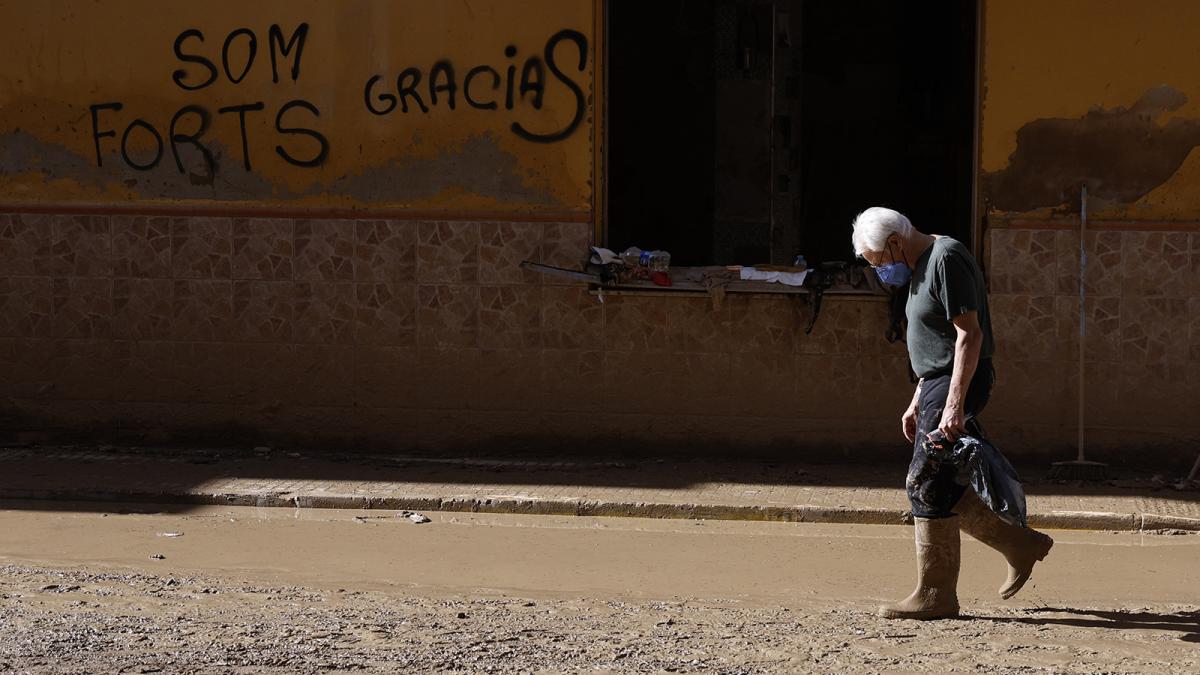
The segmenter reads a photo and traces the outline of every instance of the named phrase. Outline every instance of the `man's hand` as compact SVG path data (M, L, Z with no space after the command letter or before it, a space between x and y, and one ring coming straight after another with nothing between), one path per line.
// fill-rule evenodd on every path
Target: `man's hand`
M916 428L917 424L918 411L916 406L911 406L902 414L902 432L908 441L911 443L915 441Z
M946 438L952 442L956 441L962 436L966 434L965 419L963 411L961 407L953 406L948 405L944 410L939 426L939 430L943 433Z

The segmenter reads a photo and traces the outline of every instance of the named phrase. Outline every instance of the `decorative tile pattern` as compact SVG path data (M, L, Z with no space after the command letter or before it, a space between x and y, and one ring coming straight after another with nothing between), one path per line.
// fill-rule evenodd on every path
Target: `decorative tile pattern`
M1075 230L1055 231L1055 243L1057 275L1058 280L1056 294L1078 296L1080 244L1079 232Z
M0 277L0 336L9 337L47 338L53 334L53 288L51 279L46 277Z
M362 220L355 223L355 251L353 263L356 281L363 282L412 283L416 281L417 223L408 221Z
M479 264L480 232L478 224L458 222L423 222L418 225L417 271L418 279L422 284L475 283L479 280Z
M171 220L165 217L115 216L111 218L112 230L113 275L120 277L159 278L170 278L172 274L171 255Z
M435 286L423 285L418 287L418 343L423 349L428 348L474 347L478 342L480 291L478 286L453 286L447 285Z
M225 341L233 338L232 282L216 280L176 280L173 286L173 335L175 340L200 341Z
M590 295L586 286L567 287L547 285L542 289L542 320L543 344L546 348L565 349L600 349L604 341L604 307L595 296Z
M1121 326L1123 322L1121 314L1122 302L1119 297L1087 297L1085 303L1085 361L1114 361L1120 359L1122 335ZM1077 321L1072 321L1074 335L1078 335Z
M356 341L361 344L372 344L415 347L417 343L416 325L417 309L417 286L412 284L386 283L360 283L356 285L357 301L357 314Z
M169 279L118 278L113 281L113 337L123 340L164 340L173 338L173 289L175 282Z
M1054 296L1039 296L995 294L989 299L997 357L1005 359L1050 359L1058 357L1066 358L1068 354L1058 354L1061 344L1059 332L1061 323Z
M52 285L53 333L56 337L106 339L111 336L111 323L113 311L113 283L111 279L73 277L54 279Z
M670 350L692 352L722 352L730 345L730 315L728 305L724 303L719 310L713 310L712 303L708 298L682 297L676 299L672 298L667 307L667 340Z
M172 243L171 262L174 277L178 279L229 279L231 275L232 241L232 221L224 218L176 218L171 221L171 233Z
M232 224L232 275L234 279L257 280L291 280L293 276L293 222L289 220L263 219L235 219Z
M1200 296L1193 297L1188 300L1187 311L1186 315L1189 320L1189 359L1193 362L1200 363Z
M354 247L355 223L350 221L328 221L296 220L295 225L294 278L299 281L352 281L354 277Z
M858 348L862 354L872 356L908 357L903 325L898 339L894 342L888 342L887 334L890 324L890 304L884 299L861 301L859 311L859 327Z
M574 270L583 270L589 257L592 231L590 223L544 223L540 255L543 264ZM557 285L577 285L582 283L544 275L542 283Z
M814 354L860 354L859 340L861 333L863 303L848 299L844 300L824 301L811 333L804 333L813 314L814 305L801 298L785 298L787 303L780 303L776 310L782 314L790 312L786 319L782 316L775 319L776 322L787 321L785 325L792 328L792 339L799 353ZM778 324L772 328L778 330Z
M1122 287L1122 296L1164 296L1176 298L1187 297L1191 289L1191 280L1188 275L1191 264L1188 233L1146 232L1125 232L1123 242L1124 281Z
M813 337L802 334L807 323L808 307L801 298L735 295L726 298L730 307L731 337L732 343L730 351L739 352L769 351L790 353L796 350L798 342ZM825 314L820 320L829 322L829 315ZM829 308L831 303L827 303L825 309Z
M295 284L293 339L299 343L352 343L354 339L357 305L355 284L347 282L304 282Z
M1087 297L1086 302L1086 350L1084 356L1087 361L1118 361L1121 357L1121 298L1112 296L1102 297ZM1078 297L1058 296L1055 300L1055 315L1058 326L1057 330L1058 348L1053 354L1059 359L1072 363L1078 359L1078 349L1080 325ZM1033 356L1038 359L1049 358L1051 354Z
M1127 364L1179 364L1188 360L1190 349L1188 333L1186 327L1188 300L1180 298L1145 297L1122 297L1120 307L1120 320L1122 349L1121 353L1122 361Z
M47 216L22 214L0 215L0 270L11 276L51 275L51 246L53 229L51 217Z
M105 277L112 275L111 231L108 216L60 216L53 219L53 238L51 247L52 267L55 274L62 276Z
M606 298L604 305L605 318L604 345L607 350L664 351L669 349L667 319L668 308L674 299L655 296L618 295Z
M1192 284L1189 295L1192 297L1200 297L1200 232L1192 232L1189 237L1190 249L1190 270L1189 274Z
M1086 294L1099 296L1112 295L1121 295L1124 287L1126 266L1124 256L1125 248L1124 239L1126 232L1088 232L1085 238L1087 245ZM1076 253L1068 263L1073 274L1078 277L1078 256Z
M543 231L542 225L529 223L481 223L480 227L480 257L479 278L482 284L541 284L543 274L519 268L520 263L526 260L539 261Z
M480 290L479 331L479 346L485 348L522 348L533 349L540 348L542 343L541 320L541 288L536 286L482 286Z
M991 241L989 273L992 292L1022 294L1053 295L1058 287L1057 251L1056 232L1048 230L1025 230L995 229L990 232Z
M295 289L290 281L233 281L233 333L236 340L259 342L286 342L292 340L293 308Z

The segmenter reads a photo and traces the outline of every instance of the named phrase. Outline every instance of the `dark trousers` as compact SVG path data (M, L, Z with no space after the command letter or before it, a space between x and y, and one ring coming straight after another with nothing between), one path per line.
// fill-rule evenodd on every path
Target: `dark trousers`
M935 519L951 516L953 508L966 490L966 482L958 477L958 468L951 464L945 464L928 456L921 445L928 434L938 428L946 403L951 375L927 378L921 386L914 450L906 482L906 488L914 517ZM981 412L988 402L995 378L994 370L990 359L981 359L969 385L964 403L964 415L967 420L967 430L973 435L981 436L982 432L974 418Z

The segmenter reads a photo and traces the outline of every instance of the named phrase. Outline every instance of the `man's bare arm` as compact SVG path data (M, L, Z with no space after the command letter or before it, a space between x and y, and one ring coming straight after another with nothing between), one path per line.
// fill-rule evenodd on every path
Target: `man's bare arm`
M956 334L954 365L945 407L939 428L950 440L956 440L966 432L964 407L966 393L976 371L984 336L976 311L968 311L953 318Z

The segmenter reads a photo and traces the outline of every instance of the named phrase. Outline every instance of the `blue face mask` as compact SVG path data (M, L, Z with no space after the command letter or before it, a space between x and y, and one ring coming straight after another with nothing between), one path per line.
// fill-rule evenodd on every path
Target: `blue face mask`
M912 274L911 268L903 262L898 261L883 265L875 268L876 274L882 283L890 286L901 287L910 281Z

